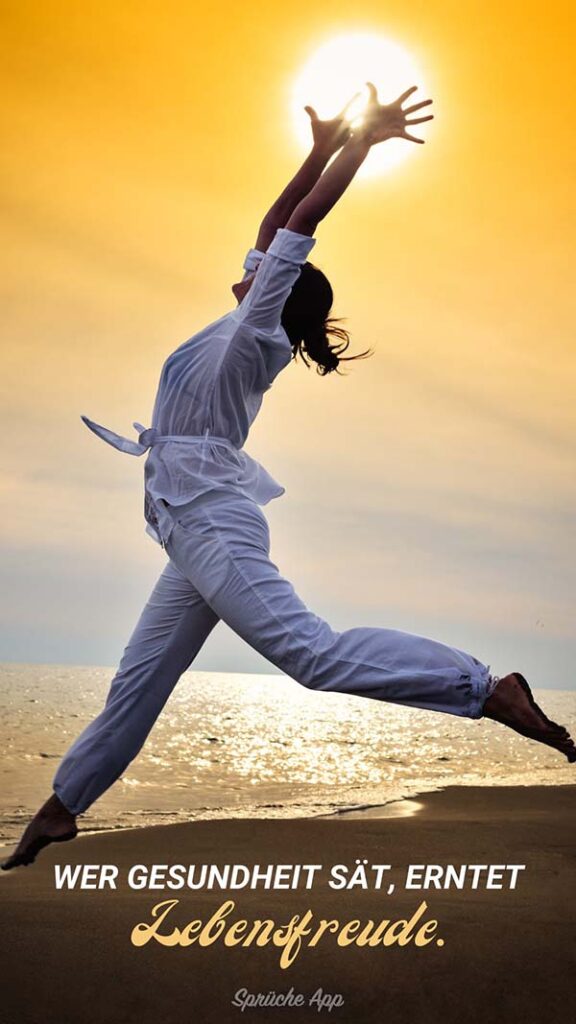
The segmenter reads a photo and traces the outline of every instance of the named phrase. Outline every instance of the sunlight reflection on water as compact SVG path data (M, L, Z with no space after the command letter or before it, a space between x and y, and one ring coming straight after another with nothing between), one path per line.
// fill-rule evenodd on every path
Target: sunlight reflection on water
M284 676L189 672L182 677L138 758L117 783L89 811L81 826L92 829L124 827L221 817L297 817L321 815L369 806L371 816L415 812L412 806L391 803L445 785L560 784L573 782L573 769L556 753L486 721L471 721L345 695L310 692ZM101 710L114 671L103 668L6 664L0 667L0 734L3 746L2 777L5 805L0 842L10 842L19 834L23 823L51 791L51 781L61 756L87 723ZM576 694L542 690L541 700L550 716L572 728L576 727Z

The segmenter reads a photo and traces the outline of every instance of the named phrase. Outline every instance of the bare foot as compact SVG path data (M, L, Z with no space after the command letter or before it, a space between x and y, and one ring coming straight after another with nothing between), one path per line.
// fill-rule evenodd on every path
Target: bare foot
M515 672L501 678L490 696L485 703L483 711L484 716L505 725L524 736L552 747L565 755L569 762L576 762L576 747L567 730L562 726L548 719L535 700L527 682L520 673Z
M3 870L9 870L15 867L32 863L41 849L53 842L61 842L74 839L78 831L74 817L66 808L54 793L39 810L26 828L15 851L1 866Z

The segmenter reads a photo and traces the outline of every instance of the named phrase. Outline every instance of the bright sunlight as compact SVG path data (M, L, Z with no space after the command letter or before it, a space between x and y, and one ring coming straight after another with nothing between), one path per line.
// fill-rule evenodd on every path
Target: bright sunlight
M340 36L327 42L314 53L303 68L294 85L292 95L292 111L295 130L299 141L305 149L310 145L310 122L304 107L311 104L321 118L334 117L355 93L361 91L361 96L349 111L348 119L352 122L359 116L368 98L367 81L372 81L377 88L380 103L389 103L411 86L418 85L418 91L412 94L407 105L429 98L422 76L410 54L402 47L387 39L374 34L359 32ZM357 177L371 177L398 165L421 146L405 139L393 138L374 146ZM425 140L427 124L420 124L412 134Z

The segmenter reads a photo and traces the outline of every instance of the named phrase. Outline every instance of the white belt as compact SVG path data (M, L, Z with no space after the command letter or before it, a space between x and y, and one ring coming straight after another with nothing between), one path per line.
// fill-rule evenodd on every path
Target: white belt
M188 444L207 442L225 447L235 452L239 450L229 439L210 434L207 429L203 435L163 435L155 428L146 428L138 422L132 423L138 434L138 441L133 441L118 434L82 415L81 419L96 435L120 451L137 456L144 454L151 447L162 443L173 442Z

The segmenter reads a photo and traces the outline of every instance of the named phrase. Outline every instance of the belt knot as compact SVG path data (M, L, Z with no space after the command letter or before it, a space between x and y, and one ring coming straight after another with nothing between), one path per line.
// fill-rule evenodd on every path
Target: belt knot
M156 441L159 435L157 428L142 428L141 424L134 423L134 425L137 430L141 430L138 436L138 443L147 448L153 445Z

